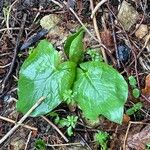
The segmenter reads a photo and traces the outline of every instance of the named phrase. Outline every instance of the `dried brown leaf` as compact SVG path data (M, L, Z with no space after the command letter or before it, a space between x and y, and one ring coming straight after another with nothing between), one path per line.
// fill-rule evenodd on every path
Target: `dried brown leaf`
M142 89L142 94L147 97L150 97L150 74L146 76L145 83L145 87L146 88Z
M123 118L123 122L124 124L128 124L130 120L130 116L129 116L125 114L124 114Z
M142 39L147 33L148 35L148 26L143 24L140 25L140 27L138 23L136 26L136 28L139 27L135 33L135 36L140 39Z
M127 140L127 144L128 148L130 148L138 150L145 150L146 148L146 143L147 145L150 141L150 125L147 125L142 131L138 133L133 135L134 136L130 136Z
M102 42L106 47L110 48L114 46L114 43L112 35L109 29L104 29L106 30L102 31L100 35L101 35Z
M131 27L135 24L137 20L139 15L135 8L134 7L129 4L131 3L129 3L124 0L122 3L121 7L119 11L118 16L117 16L119 21L122 25L126 31L129 31Z

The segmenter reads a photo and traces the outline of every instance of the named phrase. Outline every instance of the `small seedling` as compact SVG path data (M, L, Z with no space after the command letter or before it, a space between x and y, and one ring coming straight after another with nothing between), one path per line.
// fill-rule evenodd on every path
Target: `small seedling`
M133 88L137 88L136 87L137 82L134 76L129 76L128 78L130 86Z
M99 51L101 50L98 49L88 49L87 51L87 55L88 53L91 57L92 61L101 61L102 63L103 59L103 58Z
M134 104L132 108L129 108L126 112L127 116L128 114L129 116L134 114L141 109L143 105L141 104L143 103L139 102L135 104Z
M107 150L108 148L107 147L107 143L109 136L109 134L105 132L101 131L99 131L99 132L95 134L94 139L96 140L97 144L99 144L101 146L101 150Z
M73 134L73 130L75 127L77 123L78 117L76 116L67 116L67 118L64 118L60 120L58 124L63 127L67 127L67 134L70 136L74 135Z
M75 100L74 100L76 93L72 93L74 92L71 90L65 90L63 94L63 102L64 100L67 104L71 104L71 105L75 104Z
M46 143L41 139L39 139L35 141L35 146L36 150L46 150Z
M134 98L139 98L140 94L140 92L138 88L134 88L132 91L132 96L133 94Z
M57 124L59 123L60 119L59 115L57 114L59 113L57 113L53 111L53 112L48 113L46 116L49 116L54 118L54 123Z
M129 76L128 81L129 79L129 83L132 89L132 94L134 98L139 98L140 94L140 91L137 87L137 82L134 76Z

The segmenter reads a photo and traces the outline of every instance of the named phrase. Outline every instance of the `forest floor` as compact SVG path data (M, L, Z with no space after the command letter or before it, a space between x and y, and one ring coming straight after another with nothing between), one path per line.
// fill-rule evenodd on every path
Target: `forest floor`
M67 136L66 128L59 127L55 122L56 116L48 115L45 117L27 117L24 122L5 139L4 142L0 141L0 150L30 150L37 149L42 150L46 149L67 150L95 150L99 149L103 150L107 149L114 150L128 150L132 149L139 150L150 150L150 63L150 2L147 0L133 0L129 1L109 0L102 0L101 3L97 0L69 0L65 2L62 0L55 1L51 0L1 0L0 3L0 139L4 138L9 131L13 128L23 115L16 110L17 92L18 89L17 84L19 77L19 71L24 61L31 52L29 47L34 47L42 39L46 39L52 43L58 51L62 50L64 42L69 34L76 32L80 26L86 27L86 32L84 40L85 48L98 48L102 50L105 61L116 69L126 80L129 86L128 97L125 107L123 121L121 125L112 122L105 118L100 119L98 123L93 125L83 118L79 108L72 112L66 105L62 104L55 109L60 118L70 115L78 116L78 120L72 136ZM59 20L54 29L48 32L43 29L49 21L42 25L41 20L46 15L51 15L50 20L56 17L56 20ZM97 142L94 136L99 130L109 135L104 144L108 148L105 148ZM138 92L134 95L132 85L128 82L131 75L136 82L134 85ZM96 11L92 10L97 6ZM85 59L90 56L85 55ZM93 14L93 19L90 15Z

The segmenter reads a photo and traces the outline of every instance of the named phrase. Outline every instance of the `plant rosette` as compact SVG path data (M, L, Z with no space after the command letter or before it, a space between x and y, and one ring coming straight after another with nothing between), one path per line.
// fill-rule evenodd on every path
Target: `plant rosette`
M69 36L66 41L64 47L64 51L69 60L62 62L59 54L54 48L51 43L46 40L42 40L32 52L23 64L19 73L18 89L18 93L17 110L25 114L35 103L41 96L47 97L30 115L34 117L44 115L50 112L64 101L62 101L65 91L71 91L76 94L70 97L67 97L67 101L72 101L72 98L83 113L86 118L91 120L95 120L101 115L105 117L111 121L121 124L122 122L124 111L124 105L127 100L128 92L128 86L124 78L119 72L109 65L96 59L96 61L83 62L84 53L85 53L83 41L84 34L84 30L81 28L79 31Z

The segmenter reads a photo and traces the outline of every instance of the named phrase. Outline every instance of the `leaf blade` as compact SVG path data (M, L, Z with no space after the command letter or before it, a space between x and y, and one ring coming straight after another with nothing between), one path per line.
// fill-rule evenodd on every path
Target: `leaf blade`
M82 60L84 51L84 46L82 41L84 34L84 29L82 28L80 28L78 32L75 33L68 37L64 46L64 50L66 54L70 61L72 61L76 63L80 62Z
M48 41L42 40L39 44L35 49L31 55L27 58L21 68L19 77L18 86L19 89L18 94L17 110L23 113L26 113L35 103L40 97L45 96L46 98L43 103L39 106L32 112L31 116L39 116L45 114L49 112L59 105L61 102L62 94L64 90L69 90L73 82L75 75L75 63L71 62L60 63L60 58L58 54L58 53Z
M77 80L74 87L74 92L77 92L77 95L76 100L78 104L81 108L85 115L88 119L95 120L99 115L103 115L110 120L115 122L120 123L122 122L123 112L123 106L126 101L128 93L128 91L127 84L123 78L116 70L102 62L88 62L80 64L81 69L78 69L77 74Z

